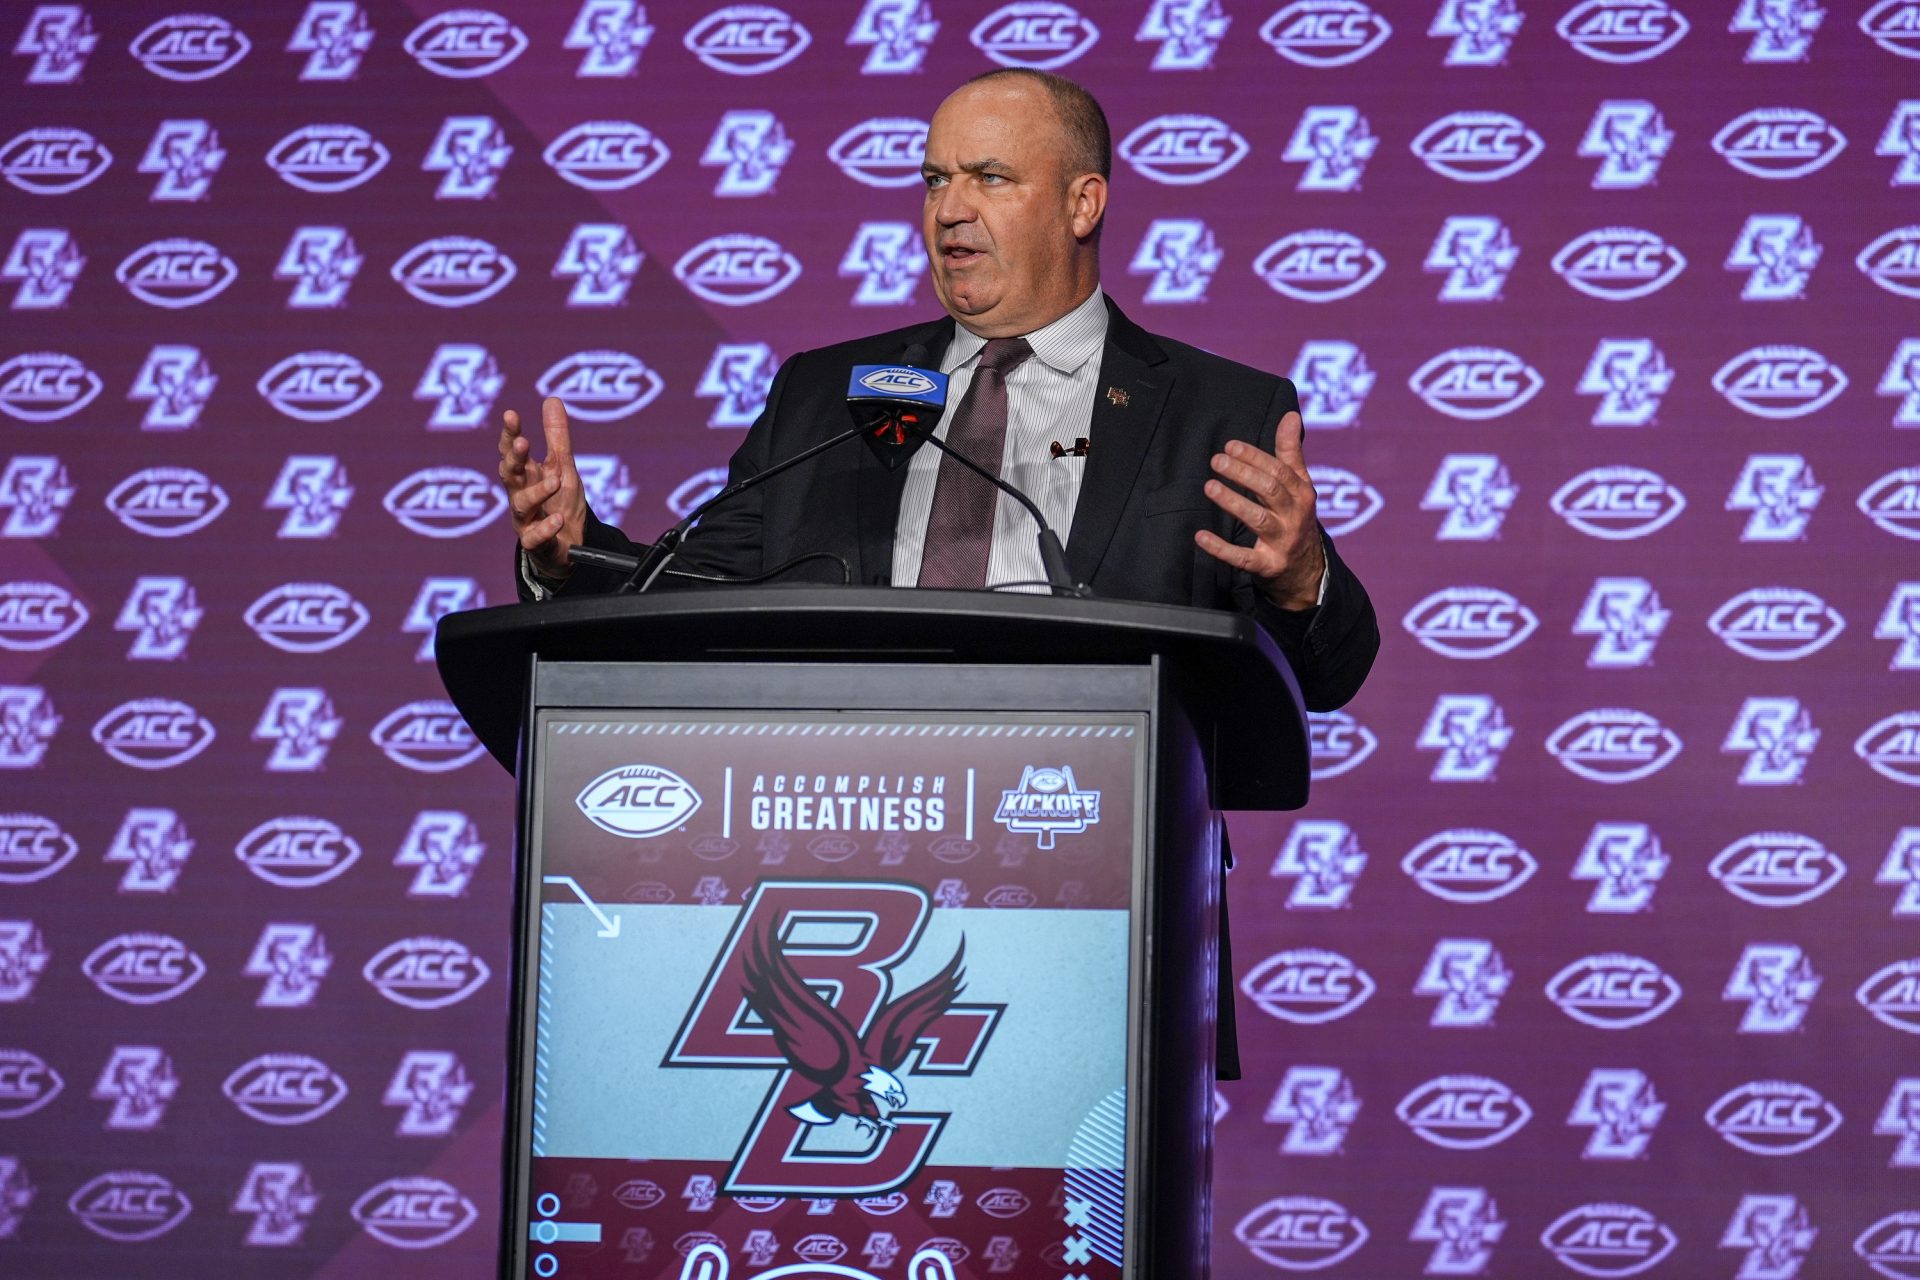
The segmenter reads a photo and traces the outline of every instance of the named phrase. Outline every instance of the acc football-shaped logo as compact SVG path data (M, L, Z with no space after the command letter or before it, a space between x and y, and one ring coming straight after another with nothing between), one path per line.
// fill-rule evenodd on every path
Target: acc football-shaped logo
M383 498L383 506L407 529L423 536L442 539L462 537L474 533L496 519L506 509L506 500L498 486L476 470L457 467L428 467L414 473L393 487Z
M1749 834L1723 848L1709 864L1709 873L1734 895L1759 906L1775 908L1797 906L1820 897L1837 884L1846 872L1845 864L1816 839L1800 833L1769 831Z
M1431 123L1412 141L1411 150L1430 170L1455 181L1477 183L1498 181L1521 171L1544 151L1544 140L1517 118L1503 113L1484 111L1458 111Z
M213 15L187 13L163 18L144 29L132 42L128 52L154 75L181 82L203 81L219 76L242 60L252 47L247 37L224 19Z
M357 842L333 822L319 817L279 817L256 826L239 841L235 851L240 861L257 876L270 883L289 888L309 888L337 878L356 862L362 851Z
M1369 975L1344 956L1327 950L1305 948L1280 952L1268 958L1242 978L1240 989L1266 1012L1279 1019L1297 1024L1318 1024L1338 1020L1353 1012L1373 994L1377 985Z
M633 764L609 770L588 783L575 798L576 806L593 824L614 835L628 839L647 839L679 828L699 810L703 801L697 790L683 778L669 770L649 764Z
M1531 636L1538 626L1538 616L1509 593L1488 587L1458 586L1435 592L1412 607L1403 619L1403 625L1424 647L1447 658L1474 660L1492 658L1510 652Z
M46 879L67 865L77 853L79 843L57 823L43 815L15 812L0 815L0 884L26 884Z
M1333 229L1312 229L1292 233L1275 241L1266 248L1252 266L1255 273L1275 291L1301 302L1322 303L1349 297L1370 285L1387 266L1382 255L1356 235Z
M782 10L764 5L731 5L715 11L688 30L683 40L685 47L710 68L731 75L744 76L764 74L784 66L800 56L812 41L807 28Z
M264 1053L237 1067L222 1084L222 1092L242 1113L262 1123L279 1126L293 1126L311 1122L330 1112L347 1096L348 1088L343 1078L317 1058L306 1054Z
M1621 783L1644 779L1668 765L1683 748L1679 737L1648 712L1623 708L1605 708L1586 711L1562 723L1547 740L1547 749L1567 770L1596 782Z
M1906 711L1887 716L1863 732L1855 743L1855 753L1874 770L1890 780L1912 786L1920 786L1920 711Z
M920 171L929 124L919 118L871 118L843 132L828 149L828 157L847 176L866 185L881 188L899 188L916 185L922 181Z
M478 758L485 750L452 703L442 700L423 700L406 704L393 710L377 724L370 735L376 746L395 763L420 772L446 772L460 768Z
M1490 420L1515 411L1536 396L1544 381L1539 372L1514 353L1502 349L1478 346L1453 348L1428 360L1410 377L1409 386L1429 406L1449 416L1466 420Z
M1904 467L1886 473L1863 490L1857 501L1858 508L1881 529L1902 538L1920 540L1920 467Z
M973 28L969 41L992 61L1008 67L1050 70L1069 64L1087 52L1098 41L1100 30L1072 6L1052 0L1019 0L995 10Z
M192 1211L191 1201L170 1180L159 1174L145 1171L119 1170L100 1174L76 1190L68 1200L69 1211L91 1232L109 1240L132 1243L156 1239L178 1226Z
M62 353L38 352L16 355L0 365L0 411L19 420L31 422L49 422L61 420L81 411L97 397L103 386L102 379L77 358Z
M1891 962L1866 979L1856 991L1856 998L1874 1017L1890 1027L1913 1034L1920 1034L1920 958Z
M1329 536L1340 538L1362 527L1383 509L1384 497L1356 473L1340 468L1313 465L1309 467L1309 476L1316 492L1316 512Z
M1844 619L1818 595L1804 589L1780 587L1753 588L1726 601L1708 618L1709 629L1731 649L1749 658L1765 661L1792 661L1805 657L1829 645L1845 627Z
M673 273L689 290L708 301L727 306L745 306L767 300L786 289L803 271L797 258L766 237L743 234L728 234L711 237L690 249L674 264Z
M1592 468L1571 479L1550 497L1549 508L1583 534L1606 540L1627 540L1648 536L1676 520L1686 506L1684 495L1656 472L1635 466L1611 466Z
M1909 1280L1920 1273L1920 1211L1905 1210L1887 1214L1863 1230L1853 1243L1853 1252L1881 1275L1900 1280ZM1882 45L1893 47L1889 40L1881 40ZM1920 57L1920 51L1906 56ZM1914 0L1904 0L1911 8Z
M420 1011L446 1007L465 999L485 983L491 972L485 961L462 943L444 938L421 936L395 941L371 958L363 968L363 977L388 1000Z
M472 306L496 295L514 278L517 269L511 258L484 239L454 235L421 242L396 262L390 271L393 279L415 298L434 306L450 308Z
M1825 408L1844 391L1849 382L1843 371L1816 351L1795 344L1753 347L1730 360L1712 376L1713 387L1734 406L1756 416L1782 420L1806 416Z
M1568 1269L1605 1280L1637 1275L1652 1269L1667 1258L1677 1244L1676 1234L1652 1213L1636 1206L1613 1202L1596 1202L1577 1207L1561 1215L1542 1232L1541 1244Z
M1597 61L1624 64L1653 60L1673 47L1690 29L1685 17L1664 0L1584 0L1562 16L1555 29L1575 50Z
M170 538L188 536L207 526L228 508L229 500L224 490L199 471L177 467L152 467L126 477L108 494L104 505L128 528L150 537Z
M53 1067L37 1055L22 1049L0 1048L0 1119L12 1119L31 1114L50 1103L62 1090L65 1081Z
M1284 1196L1269 1201L1252 1210L1235 1225L1234 1235L1255 1257L1269 1265L1286 1270L1308 1270L1333 1266L1355 1254L1367 1241L1369 1234L1361 1220L1335 1201L1315 1196Z
M60 195L83 188L100 177L111 164L112 153L89 132L71 127L48 127L25 130L0 147L0 177L20 189L36 195Z
M1378 746L1378 736L1347 712L1341 711L1308 713L1308 722L1312 777L1317 780L1339 776L1353 770L1371 756Z
M237 264L212 244L182 236L151 241L125 258L115 269L115 277L139 300L166 309L184 309L203 304L224 291L239 275Z
M1649 1023L1671 1008L1681 997L1680 984L1656 964L1639 956L1614 953L1590 955L1565 966L1546 984L1546 995L1570 1018L1604 1030L1619 1030Z
M266 163L287 183L313 193L328 194L354 189L375 177L392 158L388 148L363 128L346 124L311 124L295 130L279 140L266 156Z
M1817 1146L1836 1130L1843 1119L1839 1110L1816 1090L1800 1083L1778 1080L1754 1080L1729 1091L1717 1099L1706 1112L1706 1123L1728 1143L1759 1156L1780 1156L1798 1154Z
M655 401L665 387L661 375L637 356L614 350L589 350L572 353L548 368L535 383L540 396L557 396L565 402L570 416L589 421L615 421L635 414Z
M1622 301L1646 296L1668 285L1687 265L1683 255L1657 234L1643 229L1617 226L1594 229L1563 246L1552 260L1553 269L1572 287L1588 295L1608 301Z
M1511 894L1527 882L1539 867L1535 856L1502 833L1474 828L1454 828L1434 834L1415 846L1401 861L1402 870L1423 889L1437 897L1457 903L1474 904L1490 902Z
M44 651L56 648L74 635L91 616L85 604L65 588L53 583L21 580L0 584L0 648L20 652Z
M438 1178L417 1175L392 1178L367 1190L352 1204L351 1215L369 1235L387 1245L408 1250L421 1250L437 1247L457 1237L479 1217L477 1207L454 1186Z
M1824 117L1805 108L1755 108L1725 125L1711 141L1715 151L1734 167L1750 175L1766 179L1789 180L1809 175L1831 163L1846 146L1846 137Z
M624 1207L641 1212L656 1207L666 1199L666 1192L657 1183L647 1179L631 1179L619 1185L612 1193L612 1198Z
M92 728L92 738L113 758L132 767L150 770L167 769L189 761L206 749L217 735L213 725L187 704L176 699L145 698L126 701L105 714Z
M1166 185L1198 185L1212 180L1234 168L1251 151L1248 141L1227 123L1215 117L1195 114L1168 114L1148 121L1130 132L1118 146L1118 155L1143 176Z
M178 997L196 984L206 972L205 961L174 936L139 931L120 935L99 945L82 961L81 970L102 992L125 1003L146 1005L160 1003Z
M1398 1103L1395 1114L1418 1136L1434 1145L1457 1150L1476 1150L1494 1147L1513 1135L1529 1121L1533 1112L1525 1100L1504 1084L1489 1077L1465 1074L1439 1076L1417 1087Z
M482 9L458 9L441 12L420 23L405 39L402 46L425 70L449 78L483 78L509 64L528 47L528 38L522 30L502 15Z
M369 620L369 610L348 592L333 584L289 582L275 588L255 600L243 616L249 627L265 642L288 653L318 653L340 647L361 632Z
M542 154L546 162L562 178L587 190L614 190L632 187L652 176L669 160L671 154L664 141L645 127L630 121L590 121L581 123L554 140Z
M1358 62L1382 46L1393 28L1378 12L1359 0L1294 0L1271 15L1260 31L1261 38L1279 55L1301 65L1316 68L1338 67Z
M1884 234L1865 247L1856 258L1856 266L1875 283L1887 290L1904 296L1920 298L1920 223L1895 229Z
M338 421L364 409L378 394L383 384L376 373L357 358L343 353L317 350L289 355L261 376L256 389L274 408L287 416L310 422Z

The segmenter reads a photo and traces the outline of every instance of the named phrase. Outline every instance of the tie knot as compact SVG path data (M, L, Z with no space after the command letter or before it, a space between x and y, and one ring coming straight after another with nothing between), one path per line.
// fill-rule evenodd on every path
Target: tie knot
M1004 376L1032 356L1032 349L1025 338L998 338L988 340L979 356L978 369L989 370Z

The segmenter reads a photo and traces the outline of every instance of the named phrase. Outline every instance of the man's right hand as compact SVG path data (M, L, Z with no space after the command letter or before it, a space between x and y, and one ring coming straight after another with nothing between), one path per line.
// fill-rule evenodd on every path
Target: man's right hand
M506 491L516 535L535 573L546 579L561 580L571 575L568 551L583 540L586 502L572 453L567 413L559 398L549 397L542 403L542 424L546 447L544 462L531 458L531 442L522 434L520 416L512 409L505 410L499 442L499 475Z

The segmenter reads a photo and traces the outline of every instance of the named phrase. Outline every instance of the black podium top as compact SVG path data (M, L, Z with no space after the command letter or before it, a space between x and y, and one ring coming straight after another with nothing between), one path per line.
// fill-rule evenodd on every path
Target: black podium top
M438 670L455 705L495 759L513 770L531 655L550 661L871 662L878 659L989 664L1138 664L1160 655L1181 674L1203 742L1211 741L1216 803L1224 809L1297 809L1307 802L1310 746L1297 683L1275 644L1251 620L1236 613L1157 604L964 591L796 585L584 597L447 614L437 628Z

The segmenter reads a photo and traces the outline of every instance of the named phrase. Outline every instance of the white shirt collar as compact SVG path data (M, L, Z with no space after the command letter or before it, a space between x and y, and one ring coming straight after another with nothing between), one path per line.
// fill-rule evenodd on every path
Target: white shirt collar
M1038 359L1063 375L1072 375L1103 347L1109 327L1109 315L1102 290L1096 288L1086 300L1059 318L1025 336ZM950 374L963 365L970 364L984 347L987 340L956 323L954 335L941 362L941 371Z

